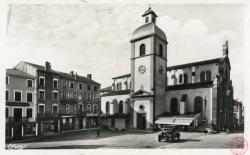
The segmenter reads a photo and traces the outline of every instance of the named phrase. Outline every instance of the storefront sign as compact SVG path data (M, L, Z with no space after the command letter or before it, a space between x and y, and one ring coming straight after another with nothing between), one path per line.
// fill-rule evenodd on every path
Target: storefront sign
M6 102L6 106L24 106L22 107L30 106L30 104L26 102Z

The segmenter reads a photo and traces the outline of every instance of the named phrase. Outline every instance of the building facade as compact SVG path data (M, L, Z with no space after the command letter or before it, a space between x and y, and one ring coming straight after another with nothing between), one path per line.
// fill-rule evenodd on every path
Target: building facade
M100 107L100 93L99 95L100 84L92 80L91 74L87 75L87 77L77 75L72 72L70 73L65 73L53 70L49 62L45 62L44 66L39 65L26 62L21 62L12 69L23 73L30 77L33 77L34 86L32 88L34 91L34 101L35 106L34 106L36 118L37 119L33 120L37 122L36 127L36 134L44 135L48 135L60 132L71 130L78 130L80 129L97 127L99 122L98 122ZM19 80L21 84L24 82ZM13 85L14 89L17 86Z
M15 139L20 138L24 136L37 135L36 110L36 82L35 77L28 74L24 72L14 69L7 69L6 72L6 129L6 138L13 138Z
M232 83L230 79L230 72L231 68L228 53L228 41L223 46L223 53L221 57L214 59L167 67L167 48L168 42L165 33L156 24L157 15L150 7L142 16L144 19L144 24L135 30L132 35L131 44L131 73L114 78L112 90L107 92L102 91L101 103L103 116L115 117L113 120L122 116L119 108L122 104L128 110L122 113L128 114L129 120L118 128L127 129L125 128L136 129L151 129L159 127L165 124L174 124L192 127L207 126L213 126L219 129L231 128L232 124L230 120L232 120L232 98L233 94ZM103 122L111 128L117 128L116 124L122 124L119 122L106 119ZM127 81L131 82L128 87Z
M234 102L233 105L233 123L235 128L242 126L244 123L244 107L242 103L242 102L236 100L232 101Z

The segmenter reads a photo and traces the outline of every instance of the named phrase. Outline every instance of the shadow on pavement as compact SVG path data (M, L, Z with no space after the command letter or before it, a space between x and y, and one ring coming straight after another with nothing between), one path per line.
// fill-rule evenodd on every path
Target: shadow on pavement
M105 145L64 145L62 146L48 147L31 148L24 148L27 149L95 149L103 147L105 147Z
M31 143L46 142L65 141L85 140L89 140L100 139L105 138L118 136L128 134L140 134L139 132L133 133L135 132L130 133L130 131L126 131L120 132L122 131L101 130L100 135L101 136L97 136L97 131L95 130L90 130L86 131L86 130L84 131L76 131L64 133L56 134L57 135L46 136L36 137L32 139L26 139L13 141L7 142L5 143L7 144L16 143L14 144L23 143ZM146 134L142 132L141 134Z

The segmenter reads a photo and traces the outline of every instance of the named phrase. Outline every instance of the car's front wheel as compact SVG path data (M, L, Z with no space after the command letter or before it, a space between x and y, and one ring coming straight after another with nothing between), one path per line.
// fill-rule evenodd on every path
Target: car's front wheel
M161 137L159 135L158 137L158 141L160 142L161 141Z

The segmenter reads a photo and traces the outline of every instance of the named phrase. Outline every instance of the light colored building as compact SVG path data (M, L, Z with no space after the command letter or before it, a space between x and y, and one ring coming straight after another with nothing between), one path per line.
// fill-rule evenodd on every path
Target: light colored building
M131 41L131 74L128 74L113 78L114 82L111 91L102 93L101 102L101 107L103 115L103 124L107 127L121 129L129 128L132 129L151 129L159 127L165 124L172 124L183 125L191 127L206 126L214 126L220 129L227 128L231 128L232 112L232 98L233 94L232 87L232 83L230 79L230 63L228 55L228 41L223 46L223 55L219 58L174 66L167 67L167 48L168 42L165 33L156 24L157 15L150 7L142 16L144 19L145 23L133 32Z
M244 107L242 103L242 102L235 100L234 99L233 108L233 113L234 127L238 127L243 124L244 124Z
M36 82L35 77L28 74L24 72L14 69L7 69L6 72L6 138L20 138L24 136L35 135L37 135L36 113L36 92L35 88L36 86Z

